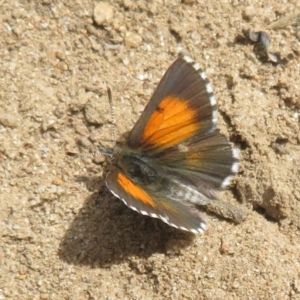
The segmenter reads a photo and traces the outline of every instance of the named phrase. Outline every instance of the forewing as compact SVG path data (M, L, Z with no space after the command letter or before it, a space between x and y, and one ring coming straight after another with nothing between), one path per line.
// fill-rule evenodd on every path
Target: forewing
M217 111L216 100L212 93L212 88L204 72L200 69L199 65L186 55L177 59L166 72L140 118L130 133L127 142L127 146L132 149L140 149L149 156L154 155L186 140L195 135L208 133L214 131L217 118Z

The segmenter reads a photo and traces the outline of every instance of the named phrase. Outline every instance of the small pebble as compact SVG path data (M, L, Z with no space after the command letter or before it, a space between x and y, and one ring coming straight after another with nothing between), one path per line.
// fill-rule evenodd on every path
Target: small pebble
M95 155L93 159L93 161L97 164L99 164L105 162L106 158L104 155L98 154L100 155Z
M252 20L255 15L256 11L254 7L252 6L248 6L244 9L243 14L244 19L248 20L248 21Z
M54 177L52 181L53 184L56 185L61 185L65 182L60 178L58 177Z
M142 40L141 36L135 33L128 33L125 38L125 46L128 48L136 48L140 46L142 42Z
M97 25L103 25L104 22L109 23L112 21L114 13L113 10L112 6L109 3L105 2L101 2L95 6L94 13L94 21L95 21Z
M41 147L40 150L41 151L44 153L48 153L49 152L49 148L47 147Z
M18 127L18 119L17 115L10 114L8 113L4 113L0 115L0 122L3 126L11 128L15 128Z
M20 228L20 226L16 224L14 225L13 226L14 231L15 230L19 230Z
M132 9L132 8L134 4L132 0L123 0L123 6L127 9Z

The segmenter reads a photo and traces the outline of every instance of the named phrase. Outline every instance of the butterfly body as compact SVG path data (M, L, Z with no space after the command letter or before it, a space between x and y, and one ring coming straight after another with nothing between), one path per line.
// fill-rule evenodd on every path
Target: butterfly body
M206 230L206 223L205 218L197 206L205 205L216 198L216 192L228 185L232 176L238 171L238 158L237 151L233 149L225 136L216 128L217 118L217 104L211 86L204 72L189 57L185 56L177 59L170 67L162 79L141 116L127 138L126 144L115 157L106 181L108 187L113 194L121 199L126 205L142 214L161 219L168 224L177 228L197 233Z

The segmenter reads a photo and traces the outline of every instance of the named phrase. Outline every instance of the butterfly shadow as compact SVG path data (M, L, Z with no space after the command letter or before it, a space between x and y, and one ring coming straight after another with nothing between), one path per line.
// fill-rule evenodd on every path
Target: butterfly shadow
M165 224L160 220L141 215L125 206L122 201L116 198L109 192L103 183L99 190L88 197L83 206L75 217L72 223L66 232L60 244L58 253L60 258L67 263L75 265L87 265L98 268L105 268L127 261L132 257L148 258L156 253L177 254L182 250L189 246L193 241L195 236L190 233L178 230ZM79 179L87 184L95 181L95 179L85 178Z

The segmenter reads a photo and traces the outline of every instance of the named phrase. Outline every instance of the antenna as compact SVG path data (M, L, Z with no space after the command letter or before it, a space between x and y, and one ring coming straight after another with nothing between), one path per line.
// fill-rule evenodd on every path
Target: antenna
M110 87L107 87L107 93L110 106L111 114L111 122L113 126L112 133L114 142L116 145L116 130L115 123L116 125L115 118L114 109L112 97L112 93ZM99 145L99 149L102 154L109 157L111 158L109 159L113 159L115 151L113 149L109 149L101 145Z
M116 137L115 118L113 102L112 97L112 93L110 87L107 87L107 91L109 103L110 104L111 116L111 120L113 127L113 139L116 144Z

